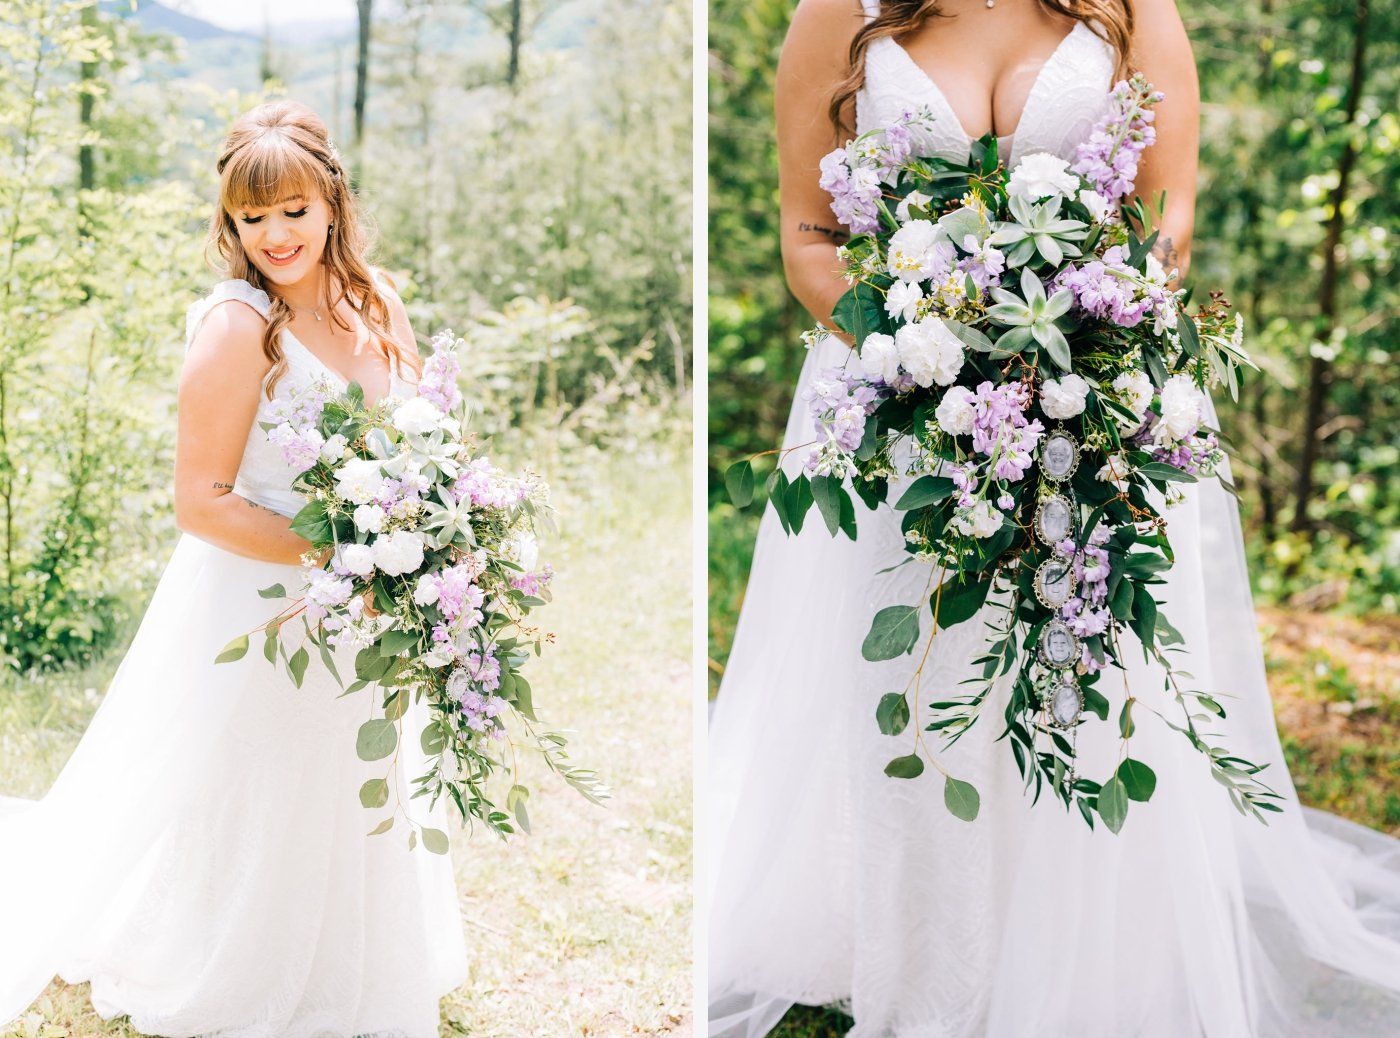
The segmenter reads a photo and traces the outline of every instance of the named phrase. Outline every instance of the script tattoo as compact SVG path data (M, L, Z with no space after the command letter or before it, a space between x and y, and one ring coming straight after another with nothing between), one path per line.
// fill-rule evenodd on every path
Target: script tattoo
M799 222L798 229L805 232L810 231L825 235L838 243L843 242L849 239L849 235L842 230L830 228L805 222Z
M214 482L212 485L214 489L221 489L230 490L234 489L233 484L218 482Z

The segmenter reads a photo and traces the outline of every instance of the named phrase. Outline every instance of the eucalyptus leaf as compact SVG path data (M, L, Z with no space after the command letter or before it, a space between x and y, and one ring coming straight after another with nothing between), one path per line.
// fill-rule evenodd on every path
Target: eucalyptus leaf
M945 781L944 797L946 806L954 816L964 821L971 822L977 818L980 808L980 796L976 788L971 784L948 776Z
M1111 832L1116 834L1120 832L1125 821L1129 803L1129 798L1125 785L1116 774L1103 787L1098 796L1098 812Z
M869 661L887 660L911 652L919 637L919 606L894 605L881 609L876 615L862 646L862 657Z
M441 830L425 826L421 831L421 837L423 845L427 850L434 854L445 855L449 852L449 841L447 835Z
M397 747L398 740L397 729L393 722L379 717L363 723L358 730L356 746L357 754L362 761L373 761L383 759L391 755Z
M731 501L736 508L743 508L748 506L752 500L754 485L754 477L751 462L746 460L732 464L726 471L724 478Z
M221 651L215 659L216 663L232 662L242 658L247 653L249 646L249 637L245 634L237 637L230 641Z
M1154 793L1157 781L1156 776L1152 769L1144 763L1128 757L1122 762L1116 773L1116 781L1121 783L1130 799L1140 802L1147 802Z
M910 779L916 778L923 773L925 766L922 758L915 754L911 754L893 759L886 766L884 770L886 776L893 778Z
M905 694L893 692L882 696L877 707L876 715L878 727L882 734L889 736L900 735L905 729L910 719L910 708Z
M388 785L384 779L377 778L366 781L360 788L359 797L362 806L366 808L376 808L384 806L388 799Z

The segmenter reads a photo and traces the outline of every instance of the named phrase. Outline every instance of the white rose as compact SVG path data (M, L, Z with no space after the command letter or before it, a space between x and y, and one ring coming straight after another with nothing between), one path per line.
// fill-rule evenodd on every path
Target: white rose
M423 541L415 534L408 531L397 531L386 536L378 537L373 546L375 565L384 573L393 576L411 572L421 565L423 560Z
M927 388L933 384L948 386L955 381L964 361L964 348L962 343L938 318L929 318L900 328L895 336L901 365L919 386Z
M415 397L397 406L392 415L392 424L402 432L408 434L425 434L438 429L443 415L437 407L424 398Z
M357 507L353 514L353 519L356 529L362 532L377 533L382 530L385 518L385 513L382 507L376 504L365 504Z
M1090 218L1097 223L1105 223L1110 211L1110 201L1093 189L1083 189L1078 192L1078 200L1089 212Z
M357 576L367 576L374 571L374 551L369 545L355 544L347 544L340 547L340 565L349 572Z
M933 198L919 191L912 191L899 202L896 208L896 218L901 224L910 221L910 207L924 209Z
M864 376L871 381L880 380L886 383L893 383L899 374L899 355L894 338L885 333L874 333L867 336L860 349L860 360Z
M1162 388L1160 396L1161 418L1154 427L1153 434L1154 443L1160 446L1184 440L1196 431L1201 421L1205 400L1204 395L1186 374L1178 374L1170 377Z
M949 254L953 251L946 239L946 233L941 226L929 220L915 220L907 223L894 233L890 241L888 253L888 272L903 281L910 282L930 279L940 264L946 266Z
M1120 427L1129 432L1135 430L1141 423L1153 396L1153 386L1151 380L1144 372L1133 370L1118 375L1112 382L1112 387L1124 404L1138 416L1136 421L1129 423L1125 420L1120 422Z
M321 449L321 458L328 463L334 463L342 459L349 440L343 435L338 433L326 440Z
M1079 189L1080 181L1076 176L1068 171L1069 163L1055 155L1041 152L1026 156L1019 161L1007 181L1006 189L1009 195L1021 197L1029 201L1035 201L1057 194L1071 197Z
M1070 373L1057 380L1051 379L1044 381L1041 387L1041 408L1048 417L1056 419L1064 419L1073 417L1083 412L1089 388L1088 383L1080 376Z
M972 391L964 387L955 386L949 389L935 411L936 422L943 430L954 435L966 435L972 432L975 410L973 404L975 397Z
M354 459L344 463L336 474L336 491L339 496L355 504L367 504L376 498L382 490L384 481L381 470L381 462L375 459Z
M1120 490L1127 489L1126 481L1132 468L1124 454L1114 454L1107 457L1106 464L1101 467L1097 474L1097 480L1111 483Z
M897 280L888 290L885 303L885 311L890 317L901 316L905 322L915 320L918 304L925 296L920 285Z
M955 515L953 524L957 530L965 535L980 539L984 539L993 535L1001 528L1003 521L1002 513L995 508L990 501L984 499L977 502L968 509Z
M440 590L436 581L429 574L417 579L413 596L413 601L420 606L429 606L435 604L439 598Z

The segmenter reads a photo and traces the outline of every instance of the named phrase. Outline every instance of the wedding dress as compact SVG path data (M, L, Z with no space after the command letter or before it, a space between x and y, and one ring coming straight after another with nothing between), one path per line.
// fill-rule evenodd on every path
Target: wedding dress
M403 817L389 834L366 836L401 796L414 822L447 830L444 801L428 812L425 797L410 801L411 779L427 770L416 735L426 724L425 703L408 708L400 752L394 762L362 763L355 751L356 729L371 716L373 689L338 698L339 689L319 661L312 661L301 689L263 657L261 634L240 662L213 663L225 643L267 621L282 605L259 597L258 590L279 582L293 594L300 586L299 567L245 559L184 533L178 541L140 625L87 731L47 795L35 802L7 798L0 809L0 1027L22 1014L56 974L69 983L91 982L91 1004L105 1018L127 1013L134 1028L153 1035L276 1038L373 1035L431 1038L439 1033L438 998L465 980L465 949L450 857L409 849ZM242 459L233 492L287 516L305 503L290 487L293 473L254 423ZM318 378L341 390L346 383L285 330L281 339L288 367L273 391L280 401ZM269 297L243 280L229 280L189 309L186 346L213 306L233 299L268 314ZM390 807L368 812L357 800L360 784L390 771ZM353 648L347 643L333 654L340 675L353 675ZM394 370L389 393L407 399L415 388ZM269 421L271 403L260 395L257 421Z
M897 514L857 505L858 541L834 537L811 515L799 536L787 537L770 509L762 519L742 613L710 725L708 911L710 1036L754 1038L767 1033L793 1003L840 1004L854 1016L857 1038L1359 1038L1400 1035L1400 841L1299 805L1277 739L1246 571L1237 505L1215 482L1188 486L1184 503L1165 511L1177 560L1156 596L1192 651L1175 664L1194 675L1195 687L1229 696L1218 742L1268 768L1261 777L1283 796L1284 812L1265 825L1237 813L1200 754L1158 718L1140 710L1131 754L1154 768L1160 783L1150 803L1132 805L1120 836L1096 829L1046 796L1033 807L1000 733L1010 677L996 684L976 726L950 751L929 743L950 774L979 788L982 814L971 824L954 818L944 805L942 778L931 770L915 781L885 778L884 764L909 750L916 718L900 738L879 735L874 712L881 694L904 688L918 660L862 661L860 645L878 608L928 600L926 566L887 568L905 559ZM1069 159L1108 104L1114 61L1109 46L1079 23L1043 67L1009 143L1011 161L1040 150ZM908 108L929 105L937 121L925 148L951 159L965 159L970 141L932 81L893 39L871 44L857 108L858 132L890 123ZM922 684L922 704L956 695L985 639L981 617L937 634ZM1126 688L1166 718L1179 720L1158 668L1130 637L1124 647L1125 676L1110 670L1099 687L1116 703ZM783 442L791 447L813 439L805 392L816 373L846 363L848 347L831 337L807 355ZM1118 725L1090 719L1077 739L1083 775L1105 780L1119 760ZM795 476L803 450L785 462Z

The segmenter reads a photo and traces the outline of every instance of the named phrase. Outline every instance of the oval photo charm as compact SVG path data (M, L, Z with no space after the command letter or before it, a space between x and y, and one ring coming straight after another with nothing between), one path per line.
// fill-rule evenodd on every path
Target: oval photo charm
M1055 482L1064 482L1072 476L1078 464L1078 442L1067 432L1059 430L1053 432L1042 441L1040 448L1040 466L1047 478Z
M1057 619L1050 622L1042 629L1038 646L1038 653L1042 662L1051 668L1062 669L1070 667L1079 661L1081 654L1079 640L1067 624Z
M1077 585L1071 561L1062 557L1054 557L1041 564L1035 575L1034 586L1037 596L1044 605L1050 608L1061 608L1074 593Z
M1074 678L1068 675L1051 687L1049 698L1049 712L1053 724L1060 728L1071 728L1077 723L1084 708L1083 695Z
M1056 493L1044 499L1040 504L1035 515L1034 528L1041 541L1052 546L1071 536L1074 531L1073 507L1070 500L1062 494Z

